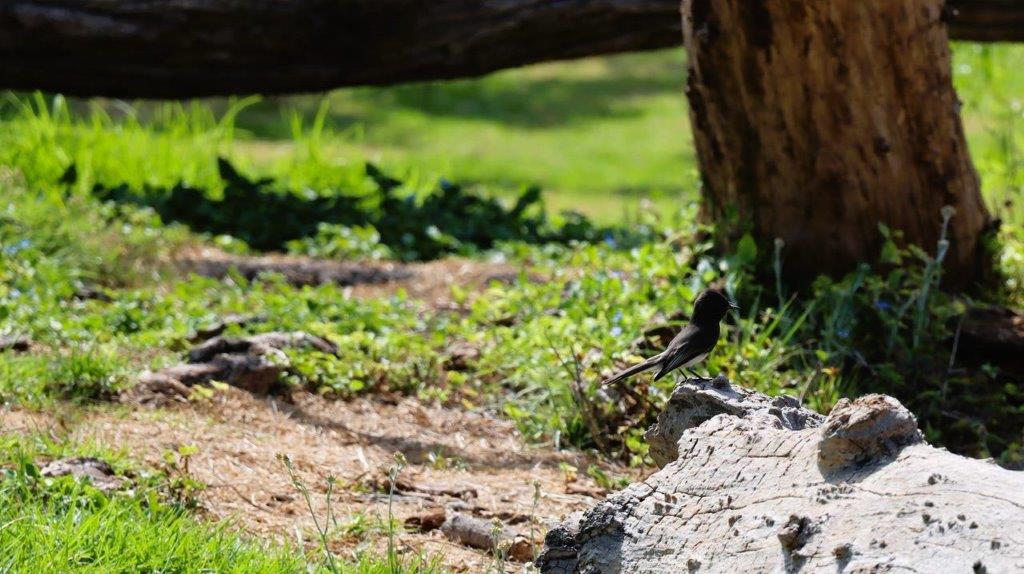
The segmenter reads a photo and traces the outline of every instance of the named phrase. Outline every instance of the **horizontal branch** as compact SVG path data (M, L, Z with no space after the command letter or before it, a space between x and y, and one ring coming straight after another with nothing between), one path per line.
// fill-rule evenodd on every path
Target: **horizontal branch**
M681 45L678 0L166 0L5 0L0 3L0 88L53 91L70 95L126 97L189 97L245 93L278 93L314 91L352 85L378 85L473 76L530 63ZM958 15L951 10L952 35L958 38L986 41L1024 41L1024 4L1011 0L956 0Z

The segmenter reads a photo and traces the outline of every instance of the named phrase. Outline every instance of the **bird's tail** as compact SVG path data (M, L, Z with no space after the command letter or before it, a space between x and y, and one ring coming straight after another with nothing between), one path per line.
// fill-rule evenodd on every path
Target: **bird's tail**
M602 386L605 387L612 385L634 375L648 370L660 365L663 357L663 353L652 357L638 364L625 369L602 382Z

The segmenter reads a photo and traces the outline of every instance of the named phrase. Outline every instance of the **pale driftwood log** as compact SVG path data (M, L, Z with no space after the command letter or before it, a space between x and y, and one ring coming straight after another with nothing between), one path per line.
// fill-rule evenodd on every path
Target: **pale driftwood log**
M150 0L4 0L0 2L0 88L41 89L75 95L101 95L123 97L183 97L252 92L273 93L321 90L341 86L392 83L471 76L534 62L680 45L679 0L176 0L156 3ZM1024 5L1016 0L951 0L945 14L954 37L987 41L1018 41L1024 39Z
M1024 570L1024 475L988 462L961 457L925 443L912 415L894 398L875 394L838 403L826 419L799 406L794 399L774 399L718 381L691 380L681 384L648 438L660 451L665 466L646 480L626 488L586 512L572 516L549 533L538 565L545 574L692 572L1015 572Z

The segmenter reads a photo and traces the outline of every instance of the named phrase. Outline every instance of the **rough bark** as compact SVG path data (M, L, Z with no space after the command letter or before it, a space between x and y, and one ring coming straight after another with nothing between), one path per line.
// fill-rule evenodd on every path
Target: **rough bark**
M684 35L689 58L688 94L696 146L704 181L705 217L721 226L724 247L729 248L750 232L765 253L772 253L774 240L784 239L784 271L794 281L810 280L822 273L840 275L878 257L883 240L878 223L903 232L905 241L935 253L942 226L942 208L949 205L957 210L948 227L947 287L962 287L983 276L988 267L982 240L991 225L967 147L951 78L950 55L942 0L835 2L792 2L784 0L695 0L684 2Z
M177 0L162 2L143 0L7 0L0 3L0 88L53 90L70 95L101 95L121 97L189 97L251 92L272 93L311 91L351 85L373 85L471 76L534 62L680 45L679 0ZM954 37L991 41L1024 39L1024 6L1013 0L956 0L947 12Z
M720 382L691 380L680 385L649 439L674 446L678 456L646 480L617 493L590 510L571 517L550 532L538 563L544 573L763 572L829 571L1008 572L1024 569L1024 474L1003 469L989 462L964 458L924 443L913 416L894 399L877 394L839 402L826 419L797 406L794 399L774 399Z

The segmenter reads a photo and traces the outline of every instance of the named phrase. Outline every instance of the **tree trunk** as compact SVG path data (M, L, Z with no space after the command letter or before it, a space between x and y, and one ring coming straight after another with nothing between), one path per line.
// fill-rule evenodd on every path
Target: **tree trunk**
M776 237L784 240L785 274L799 283L823 273L840 275L877 258L881 245L880 222L904 233L905 240L934 253L940 236L943 206L957 210L949 225L946 264L951 287L967 286L986 268L981 238L991 225L967 148L951 78L950 54L942 0L803 2L787 0L694 0L684 2L683 26L690 67L687 89L697 149L704 180L705 216L723 228L726 248L749 231L768 254Z
M647 438L665 466L650 477L613 495L585 513L574 515L548 533L538 564L544 574L599 574L673 572L1017 572L1024 567L1024 474L934 448L924 442L912 415L893 398L875 395L840 401L826 419L801 407L793 397L772 398L719 381L690 380L680 385Z
M177 0L158 2L147 0L1 0L0 5L0 88L53 90L67 95L129 97L190 97L252 92L277 93L321 90L343 86L393 83L472 76L535 62L680 45L679 0ZM950 0L958 14L948 11L954 36L982 40L1024 40L1024 6L1015 0Z

